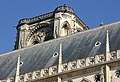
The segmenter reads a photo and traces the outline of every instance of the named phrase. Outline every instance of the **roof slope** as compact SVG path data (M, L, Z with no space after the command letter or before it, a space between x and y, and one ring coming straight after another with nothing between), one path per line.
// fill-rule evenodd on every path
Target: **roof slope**
M106 29L110 30L109 31L110 39L110 43L111 51L117 50L120 49L120 22L116 22L108 25L102 26L98 28L93 29L82 32L68 36L56 39L51 40L46 42L41 43L34 46L33 46L19 50L14 51L9 53L4 54L0 56L0 79L4 79L8 77L14 76L15 74L15 69L16 65L17 57L19 54L21 57L21 59L24 63L22 67L21 68L21 74L22 74L33 71L48 67L50 66L57 65L58 61L58 56L54 57L53 56L54 52L58 52L59 50L59 44L62 43L63 45L63 63L87 57L101 54L105 53L105 43ZM97 41L101 42L101 45L99 46L95 46L95 44Z

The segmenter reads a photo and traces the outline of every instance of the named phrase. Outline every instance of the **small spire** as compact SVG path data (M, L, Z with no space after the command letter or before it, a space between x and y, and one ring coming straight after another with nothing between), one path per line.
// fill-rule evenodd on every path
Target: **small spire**
M62 6L66 7L68 5L65 4Z
M61 72L61 68L62 60L62 44L60 43L59 53L59 57L58 68L58 72Z
M109 34L107 29L106 38L106 49L105 58L105 62L108 61L109 61L110 49L109 38ZM104 82L110 82L110 68L107 64L105 65L104 66Z
M66 9L67 5L65 3L63 6L65 10L64 9L64 13L67 12L67 7Z
M100 26L103 26L104 24L104 22L102 22L101 21Z
M60 43L59 55L59 64L62 64L62 44Z
M108 61L109 59L110 48L109 39L109 34L107 29L106 38L106 50L105 61Z
M20 64L20 54L18 57L16 69L15 82L19 82L19 76Z

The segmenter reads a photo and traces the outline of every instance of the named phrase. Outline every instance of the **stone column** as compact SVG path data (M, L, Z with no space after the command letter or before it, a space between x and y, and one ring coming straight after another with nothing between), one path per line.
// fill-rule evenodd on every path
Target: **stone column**
M27 36L29 33L29 27L26 23L25 25L20 26L18 32L19 30L19 37L18 35L19 39L19 42L18 49L20 49L24 47L26 47L26 42Z
M61 12L57 13L55 13L54 24L54 38L56 38L60 36L61 26L62 17L61 16Z

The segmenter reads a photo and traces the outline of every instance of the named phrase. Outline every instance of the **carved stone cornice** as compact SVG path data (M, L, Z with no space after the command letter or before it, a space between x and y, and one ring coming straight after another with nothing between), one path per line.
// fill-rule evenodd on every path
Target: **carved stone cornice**
M19 21L19 25L26 24L28 24L40 21L48 19L53 17L54 15L54 13L52 12L45 14L31 18L28 18L22 19Z

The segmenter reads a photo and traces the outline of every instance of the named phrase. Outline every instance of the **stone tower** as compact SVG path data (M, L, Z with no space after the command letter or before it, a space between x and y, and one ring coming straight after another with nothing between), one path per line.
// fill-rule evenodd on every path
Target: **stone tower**
M75 14L73 9L65 5L61 6L60 6L56 8L53 12L47 13L36 17L30 18L21 19L18 24L17 29L17 37L15 45L15 49L25 48L23 47L25 47L34 45L48 40L60 37L69 35L79 32L89 29L88 28L84 23L85 22L81 21L79 17Z

